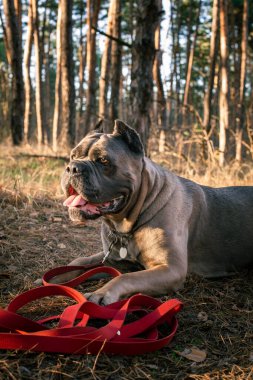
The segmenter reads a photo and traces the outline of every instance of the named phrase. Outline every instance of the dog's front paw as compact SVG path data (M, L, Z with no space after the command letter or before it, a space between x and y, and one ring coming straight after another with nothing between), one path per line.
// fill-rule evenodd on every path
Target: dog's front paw
M101 289L98 290L92 293L88 293L84 294L85 298L89 301L99 305L104 305L102 306L108 305L119 300L116 294L112 294L114 293L109 291L105 292L101 291Z

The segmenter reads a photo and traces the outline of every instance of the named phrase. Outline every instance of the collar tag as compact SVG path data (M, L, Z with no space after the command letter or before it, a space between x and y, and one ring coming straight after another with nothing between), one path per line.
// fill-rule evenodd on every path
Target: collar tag
M119 253L119 254L121 258L121 259L125 259L127 256L127 252L128 254L127 249L126 247L121 247Z

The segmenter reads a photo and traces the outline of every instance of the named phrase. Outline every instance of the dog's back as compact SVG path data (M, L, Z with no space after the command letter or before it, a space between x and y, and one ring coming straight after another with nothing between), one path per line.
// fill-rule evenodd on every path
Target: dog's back
M195 195L198 199L195 212L195 220L192 224L192 229L189 234L188 255L189 253L189 270L210 277L217 277L229 274L243 268L248 268L253 265L253 241L252 237L253 231L253 187L247 186L241 186L218 188L212 188L190 183L191 188L196 186ZM185 180L184 185L189 188L189 181Z

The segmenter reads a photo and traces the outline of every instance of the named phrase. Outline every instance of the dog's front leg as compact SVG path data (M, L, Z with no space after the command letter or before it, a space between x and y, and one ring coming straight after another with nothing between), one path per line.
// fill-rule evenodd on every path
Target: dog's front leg
M155 296L167 294L180 288L183 284L186 275L185 273L181 274L177 271L177 268L172 268L165 264L163 265L158 265L150 269L131 273L127 273L113 279L101 288L92 293L86 293L85 296L89 301L99 304L107 305L127 296L138 293L142 293Z

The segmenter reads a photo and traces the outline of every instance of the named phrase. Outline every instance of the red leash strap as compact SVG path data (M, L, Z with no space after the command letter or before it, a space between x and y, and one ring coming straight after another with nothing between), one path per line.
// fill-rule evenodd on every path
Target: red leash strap
M127 355L141 354L159 349L170 343L176 332L178 325L175 315L182 307L181 302L176 299L172 299L163 303L155 298L139 294L133 296L128 299L119 301L106 306L97 305L86 300L84 296L72 287L76 286L98 273L107 273L114 277L121 275L116 269L109 267L86 266L82 267L67 267L55 268L44 275L43 281L46 286L32 289L19 295L8 305L7 309L0 309L0 349L26 350L40 352L52 352L72 354L84 354L89 353L96 354L102 351L107 353ZM36 321L23 317L17 313L19 309L33 301L46 297L55 295L65 296L75 301L76 303L64 309L61 315L56 315ZM63 285L57 285L49 284L48 281L54 276L78 269L84 270L83 274ZM46 327L46 323L53 320L58 321L58 325L53 328ZM102 328L93 327L91 323L95 321L103 322Z

